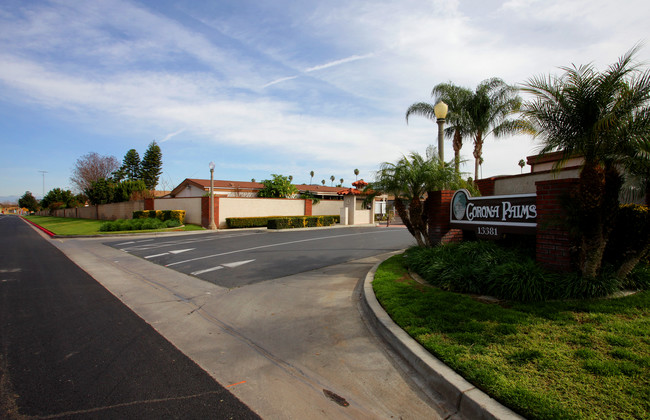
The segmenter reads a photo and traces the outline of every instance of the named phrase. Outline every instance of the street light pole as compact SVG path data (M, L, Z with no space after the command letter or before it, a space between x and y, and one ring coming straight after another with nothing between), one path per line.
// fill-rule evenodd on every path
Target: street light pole
M448 105L442 101L439 101L434 107L434 113L437 119L438 129L438 144L439 158L442 164L444 161L444 124L448 109Z
M43 198L45 195L45 174L49 172L47 171L37 171L41 173L42 173L43 183Z
M209 164L210 172L210 207L209 214L210 212L209 221L209 230L216 230L217 228L214 219L214 189L213 176L215 165L215 163L211 161Z

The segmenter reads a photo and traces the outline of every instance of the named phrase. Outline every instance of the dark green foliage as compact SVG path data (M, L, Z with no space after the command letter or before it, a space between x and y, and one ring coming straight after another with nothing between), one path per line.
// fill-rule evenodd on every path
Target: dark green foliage
M78 197L73 194L70 190L63 190L59 188L54 188L45 195L40 204L42 208L47 208L53 210L64 208L71 208L79 206L83 204L79 202Z
M124 157L122 166L119 170L119 175L124 177L115 180L120 181L125 178L129 180L137 180L141 179L141 163L140 158L138 152L134 149L130 149Z
M91 183L90 189L86 190L85 193L90 203L94 205L123 202L130 200L139 193L146 191L146 188L144 182L140 180L129 180L118 182L116 183L109 179L102 178Z
M623 288L646 290L650 289L650 270L644 263L635 270L626 283L621 284L610 266L606 266L598 276L588 279L576 273L559 274L547 271L537 265L531 253L526 251L525 247L510 248L494 242L486 241L468 241L463 243L442 245L434 248L416 247L409 249L405 255L405 262L409 269L417 273L429 283L444 290L465 293L488 295L508 300L526 302L544 301L551 299L569 299L592 298L607 296Z
M290 216L292 217L273 218L268 221L267 229L284 229L291 228L314 227L330 226L340 221L340 216Z
M126 231L137 230L142 230L163 229L169 227L176 227L174 226L170 226L160 220L147 218L148 219L132 219L128 220L120 219L113 221L102 223L99 230L102 232Z
M140 166L140 178L145 184L147 190L154 190L158 183L160 175L162 172L162 153L160 148L154 140L149 146L145 153Z
M18 204L21 208L25 208L32 212L37 211L40 207L39 203L30 191L26 191L24 195L18 200Z
M230 218L226 218L226 223L229 228L246 228L263 227L267 227L269 220L278 216L273 216L271 217L248 217Z
M113 182L105 178L101 178L97 180L92 182L90 188L84 191L88 198L90 204L95 205L111 203L113 202L114 192L114 186Z
M258 193L258 197L269 198L290 198L299 192L297 189L286 176L276 174L272 174L273 180L263 180L262 183L264 186Z
M279 229L299 227L308 227L329 226L340 222L340 215L333 215L331 216L290 216L282 217L278 216L264 217L227 218L226 221L228 228L243 228L266 227L270 229Z
M133 219L156 219L162 222L174 221L178 222L178 226L184 224L185 210L144 210L142 211L134 211L132 215Z

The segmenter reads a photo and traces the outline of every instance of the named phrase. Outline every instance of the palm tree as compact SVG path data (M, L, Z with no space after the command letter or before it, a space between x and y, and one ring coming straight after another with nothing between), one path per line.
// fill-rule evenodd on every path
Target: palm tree
M321 182L324 187L326 182L324 178Z
M453 139L454 158L454 165L456 173L460 172L460 151L462 147L462 140L464 136L468 135L466 120L466 105L472 94L471 90L457 86L451 83L441 83L434 87L431 94L434 99L434 104L442 100L448 105L449 109L446 119L447 127L445 130L445 136ZM436 123L437 119L434 112L434 105L424 102L412 104L407 110L406 115L407 124L410 115L419 115L429 119Z
M332 174L330 178L331 182L331 186L333 186L333 183L335 179L335 176L333 175Z
M580 269L584 277L593 278L598 274L611 228L613 216L618 209L618 197L622 183L621 177L615 164L617 160L633 165L634 158L643 156L647 166L648 153L643 151L643 145L650 136L650 70L642 70L633 61L634 54L639 50L636 46L603 72L599 72L591 65L563 67L564 74L560 76L540 76L529 79L523 86L523 91L533 95L533 99L524 104L522 112L527 124L544 142L542 153L558 150L563 151L561 165L574 155L583 155L584 164L580 174L576 203L580 212L578 223L581 238L580 255ZM628 167L634 174L633 166Z
M345 179L341 178L340 181L341 186L343 186L344 180Z
M356 178L356 180L358 180L359 170L360 169L354 169L354 173Z
M481 82L465 104L466 118L466 130L474 139L474 148L473 155L475 159L475 169L474 173L475 179L479 179L479 168L482 158L482 150L484 141L487 136L492 134L496 137L525 131L525 124L520 120L512 120L507 118L512 114L518 111L521 105L521 99L517 93L519 89L508 85L501 78L491 78Z
M419 246L432 246L428 231L428 215L425 210L428 205L421 200L426 196L428 191L434 191L444 189L456 189L465 186L460 177L451 164L440 161L434 148L430 148L425 157L417 153L412 153L408 156L404 156L396 163L383 162L375 177L376 181L369 186L375 194L384 193L395 195L395 208L408 230L414 237Z
M523 168L525 167L526 163L524 159L520 159L519 163L518 161L518 165L519 165L521 169L521 173L523 173Z
M312 171L314 170L310 171L310 185L312 185L312 181L314 176L314 171Z

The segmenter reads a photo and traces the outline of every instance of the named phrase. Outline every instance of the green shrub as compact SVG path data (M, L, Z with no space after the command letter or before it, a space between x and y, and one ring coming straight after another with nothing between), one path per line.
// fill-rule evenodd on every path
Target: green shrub
M589 281L576 273L560 274L549 272L537 264L532 256L517 247L509 248L493 242L485 241L468 241L460 243L443 245L430 248L413 247L405 253L405 261L408 268L417 273L429 283L444 290L466 293L491 295L503 299L527 302L542 301L552 299L581 299L607 296L621 288L621 284L617 279L611 266L605 266L599 276ZM630 277L628 288L647 289L650 284L650 270L643 264Z
M267 229L285 229L290 228L313 227L320 227L332 225L340 221L340 216L288 216L290 217L273 218L268 221Z
M230 218L226 218L226 223L229 228L246 228L263 227L267 227L268 221L273 218L275 218L278 216L273 216L271 217L248 217Z
M303 227L316 227L329 226L334 224L340 222L340 216L335 215L329 216L286 216L256 217L234 218L226 218L227 228L242 228L267 227L270 229L279 229Z
M132 219L128 220L120 219L113 221L105 222L100 225L100 231L107 232L141 230L163 229L168 227L173 227L180 226L180 223L176 220L171 220L163 222L156 218L142 218L140 219Z
M177 220L179 223L179 225L183 225L185 216L185 210L146 210L142 211L134 211L132 215L134 220L141 219L157 219L163 222L170 220Z

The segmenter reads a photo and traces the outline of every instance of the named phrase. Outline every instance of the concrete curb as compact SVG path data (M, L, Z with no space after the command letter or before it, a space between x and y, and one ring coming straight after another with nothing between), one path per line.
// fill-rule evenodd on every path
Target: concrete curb
M369 324L374 328L378 335L416 371L421 377L421 382L431 391L440 395L452 404L457 410L457 414L468 419L494 420L505 419L525 419L490 397L433 356L395 323L384 310L376 299L372 285L375 273L382 261L374 266L366 275L361 294L361 306ZM388 255L384 260L392 256Z

